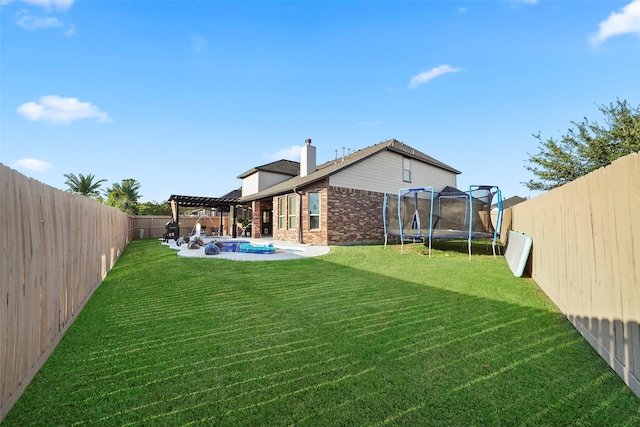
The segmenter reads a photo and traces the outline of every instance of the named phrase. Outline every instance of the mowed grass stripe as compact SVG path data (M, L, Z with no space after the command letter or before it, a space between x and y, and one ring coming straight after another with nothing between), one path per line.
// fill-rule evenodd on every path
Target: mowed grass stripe
M530 281L513 278L503 258L475 257L470 263L464 254L429 258L379 247L336 247L325 257L292 261L257 263L184 259L154 241L132 242L8 417L5 425L300 425L568 425L623 425L631 420L640 425L640 404L628 389Z
M234 324L234 328L219 330L204 329L185 332L175 331L171 334L156 338L150 339L144 336L139 339L141 340L129 341L123 345L94 351L88 353L87 361L98 360L105 357L112 357L122 354L143 350L153 350L164 346L182 344L196 340L210 339L215 337L222 338L228 335L237 339L240 332L251 333L252 335L263 336L275 335L305 330L299 327L294 329L273 331L282 323L258 324L246 322L248 324L242 326Z
M107 357L98 358L94 359L102 363L101 366L97 365L92 369L92 373L96 376L95 381L111 379L121 375L128 375L140 370L152 372L160 370L166 365L174 365L176 361L164 359L159 360L154 363L148 364L134 368L113 372L109 358L120 358L131 353L148 349L140 347L125 351L121 351L117 353L111 354ZM213 353L208 353L207 363L209 363L214 360L221 359L227 359L241 354L231 355L227 355L213 356ZM263 337L287 334L303 330L299 328L294 330L274 332L261 335ZM220 343L221 346L234 345L250 339L251 338L243 338ZM191 361L188 366L192 367L196 364L201 362L195 361ZM171 345L181 345L181 342L172 342ZM159 347L155 349L150 349L148 351L163 350ZM187 342L183 340L182 343ZM106 369L99 369L102 367ZM100 375L104 372L103 376Z
M370 313L358 316L351 321L347 322L343 319L336 321L325 322L324 325L332 325L336 328L345 331L358 332L364 329L396 323L401 323L408 320L411 321L417 318L422 319L423 323L428 323L433 320L440 319L443 315L450 312L448 308L440 306L436 308L431 304L414 305L401 308L386 310L380 312Z
M184 312L185 307L185 303L190 305L192 309L196 309L219 308L219 304L224 302L231 306L245 306L256 302L255 298L245 295L237 295L227 298L221 298L210 293L190 293L189 289L185 289L186 296L183 294L174 296L163 301L158 300L153 294L142 297L131 296L131 301L126 304L112 306L111 316L106 316L105 321L115 320L116 322L124 318L128 318L134 316L143 322L146 317L154 318L167 313L172 314L175 312ZM118 314L113 310L118 309Z
M255 302L235 301L231 303L213 308L207 307L195 308L195 307L186 312L183 307L164 311L158 310L151 311L149 310L139 312L135 311L131 311L131 316L135 316L135 320L128 321L118 321L113 323L113 327L136 328L152 327L151 323L159 321L163 321L178 322L182 321L189 322L191 318L202 316L208 316L212 317L218 314L228 313L231 311L239 311L255 307Z
M509 322L496 325L478 330L475 330L478 328L468 328L474 330L474 331L462 336L452 333L445 333L440 336L436 342L430 345L425 346L425 342L416 343L412 343L402 346L393 348L392 352L402 352L403 354L395 359L398 360L412 358L421 353L428 353L438 348L449 346L453 344L459 344L467 340L487 335L509 326L524 322L524 318L512 320ZM445 341L446 337L452 337L452 338Z
M363 375L374 370L374 366L358 372L350 372L339 377L326 381L314 383L279 394L276 394L268 399L256 402L236 408L229 409L220 416L208 417L187 423L184 425L192 425L198 423L210 423L222 418L228 417L234 413L256 410L263 406L271 404L277 401L284 400L293 396L344 382ZM229 397L229 398L211 402L203 402L192 407L184 408L142 420L143 424L161 418L170 417L186 411L193 411L199 408L225 402L237 402L244 397L254 393L263 395L266 392L272 395L272 390L278 387L304 381L310 378L317 378L317 375L307 375L294 378L262 388ZM352 368L352 364L348 364L340 367L334 367L329 371L333 373L342 369ZM165 421L171 424L171 419Z
M151 370L136 372L130 371L120 378L116 375L104 377L100 379L112 385L107 393L91 396L83 401L87 403L93 400L99 401L117 394L133 394L137 390L146 388L152 385L161 385L188 374L197 376L214 371L221 371L216 375L225 375L224 370L238 365L242 370L244 365L251 365L262 362L272 358L282 359L283 357L292 356L305 352L313 354L320 348L327 344L316 344L310 343L310 339L279 345L274 347L257 349L252 351L191 361L183 363L161 366L156 365L148 366ZM118 388L117 384L124 385ZM77 391L81 394L84 391Z
M228 390L238 387L262 382L266 381L270 384L279 377L296 372L305 371L316 366L335 362L347 356L344 355L339 357L319 361L300 366L295 366L291 368L273 372L254 377L248 378L238 382L226 385L219 384L213 387L200 389L168 398L166 401L155 401L139 406L125 409L107 417L97 420L101 422L109 420L113 421L117 418L137 411L141 411L153 406L162 405L168 402L184 400L194 396L211 393L217 390L223 389ZM259 390L260 386L256 385L254 391Z
M234 357L216 358L217 362L227 362L210 365L211 360L202 360L185 364L169 366L162 369L158 367L154 367L153 376L149 372L136 375L130 375L123 379L107 378L107 382L114 386L121 385L125 385L118 388L113 388L103 394L86 398L83 402L88 403L93 400L101 400L117 394L131 394L140 389L144 389L152 385L158 385L162 387L164 383L168 383L177 378L183 378L186 373L193 375L200 375L208 373L212 371L220 371L235 366L259 362L271 358L276 358L295 354L307 351L315 351L326 344L316 344L285 350L281 348L279 352L247 357L245 357L250 355L235 355L233 356L243 356L241 359L233 361L225 361ZM223 371L220 375L224 375Z
M180 413L188 412L201 407L237 402L247 399L251 400L253 395L259 395L266 392L270 393L277 389L289 387L288 391L282 393L282 396L300 392L297 384L307 384L306 380L315 379L339 372L349 372L354 363L336 365L335 363L345 356L326 360L303 366L266 374L224 386L220 385L187 393L138 407L125 410L104 418L100 421L113 421L114 418L159 405L165 405L169 402L179 403L180 409L128 423L121 425L130 425L140 422L146 423L161 418L171 417ZM180 400L187 400L191 397L207 394L211 398L191 407L188 401L181 405ZM328 368L321 370L314 370L300 375L290 376L295 372L304 371L326 364L332 364ZM245 387L251 382L266 382L262 386L253 384L246 390L233 393L232 389L241 386ZM225 397L215 399L214 392L223 389ZM341 381L353 374L347 373L337 380ZM278 379L279 375L283 378ZM293 387L293 391L289 390Z

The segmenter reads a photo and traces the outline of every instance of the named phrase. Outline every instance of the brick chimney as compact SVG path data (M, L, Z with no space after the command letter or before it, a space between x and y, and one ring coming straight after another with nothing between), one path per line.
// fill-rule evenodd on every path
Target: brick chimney
M311 139L305 139L305 146L301 150L300 174L301 178L316 171L316 147L311 145Z

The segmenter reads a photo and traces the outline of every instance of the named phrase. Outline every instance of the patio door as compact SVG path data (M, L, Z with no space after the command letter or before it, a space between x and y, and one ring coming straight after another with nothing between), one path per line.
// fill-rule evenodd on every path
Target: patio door
M263 210L261 211L262 221L262 234L263 236L267 236L272 235L272 211L270 210Z

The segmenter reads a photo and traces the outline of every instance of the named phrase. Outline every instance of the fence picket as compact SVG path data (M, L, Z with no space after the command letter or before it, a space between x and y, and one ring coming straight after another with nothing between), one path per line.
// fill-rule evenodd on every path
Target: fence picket
M11 270L17 261L13 251L6 243L0 246L0 374L4 380L0 382L0 411L4 403L9 397L13 386L9 381L9 366L13 355L12 348L12 321L15 317L14 308L14 287L10 285L12 278ZM10 200L13 193L13 177L8 168L0 165L0 201L0 216L6 221L2 221L3 226L0 230L6 241L9 237L9 230L13 230L15 225L13 215L14 204Z
M0 215L3 219L1 231L4 238L0 244L0 423L53 350L65 332L130 240L131 228L129 215L86 198L58 190L26 177L0 163ZM108 256L110 262L102 263Z
M622 167L615 170L617 174L616 180L620 183L620 208L617 216L623 225L618 228L617 239L619 247L621 278L623 284L636 285L632 286L627 285L621 299L625 332L625 343L624 354L630 371L636 378L640 378L640 329L639 325L640 301L640 253L640 193L640 154L624 157L624 170Z
M635 393L640 397L640 249L640 153L634 153L575 181L513 207L512 212L512 228L530 236L533 240L532 277Z

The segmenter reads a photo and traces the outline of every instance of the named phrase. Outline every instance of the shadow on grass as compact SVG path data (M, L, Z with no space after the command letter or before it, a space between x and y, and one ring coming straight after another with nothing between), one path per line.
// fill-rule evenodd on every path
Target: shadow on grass
M432 250L444 252L451 252L468 255L468 239L449 239L445 240L441 239L434 239L431 244ZM493 255L492 240L472 240L472 244L471 247L473 255ZM428 254L428 242L407 244L403 245L411 251L424 255ZM500 242L496 242L496 255L503 255L505 248ZM396 241L390 241L389 246L392 247L398 247L401 245Z
M7 418L5 425L203 425L522 425L639 425L640 413L639 401L560 314L519 282L494 283L503 271L485 262L424 262L426 258L385 252L382 247L335 248L329 256L311 259L262 263L178 258L172 250L145 241L132 243ZM518 303L505 302L508 297L484 297L481 292L517 292Z
M468 254L468 240L464 239L460 240L443 240L437 239L432 241L432 249L443 251L457 252L465 254ZM492 240L472 240L471 248L472 254L479 255L493 255ZM500 242L496 242L496 254L499 255L504 254L504 247Z

